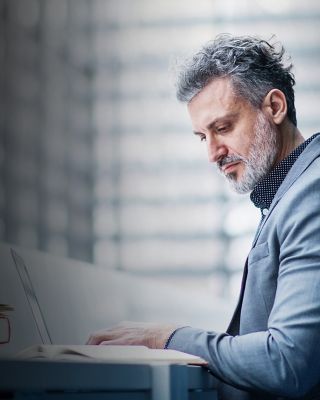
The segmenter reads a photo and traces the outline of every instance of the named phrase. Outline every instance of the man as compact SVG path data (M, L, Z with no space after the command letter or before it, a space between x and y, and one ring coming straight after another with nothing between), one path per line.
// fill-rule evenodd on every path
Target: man
M290 67L283 64L284 51L258 38L221 35L202 49L184 65L179 74L177 88L177 99L186 102L195 134L206 143L210 161L216 164L238 193L251 192L251 200L261 211L261 221L246 262L239 301L227 333L209 332L189 327L157 326L141 324L124 324L115 328L98 332L89 339L88 344L143 344L150 347L175 349L200 356L208 361L211 372L221 380L219 395L221 399L279 399L285 397L320 399L320 161L320 136L316 135L305 141L297 127L293 86L295 82Z

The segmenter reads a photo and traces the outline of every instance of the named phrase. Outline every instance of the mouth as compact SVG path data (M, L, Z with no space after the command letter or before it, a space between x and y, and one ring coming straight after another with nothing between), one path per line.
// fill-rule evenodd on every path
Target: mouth
M237 161L235 162L231 162L226 164L221 168L224 174L229 174L233 172L236 168L236 167L240 162L241 161Z

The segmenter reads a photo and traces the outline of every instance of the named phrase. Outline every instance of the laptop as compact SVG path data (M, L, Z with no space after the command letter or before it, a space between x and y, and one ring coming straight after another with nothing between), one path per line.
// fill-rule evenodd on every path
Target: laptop
M37 297L27 268L25 263L22 257L18 254L16 250L10 248L12 257L23 287L25 293L32 312L37 329L40 336L43 344L52 344L52 340L46 323Z

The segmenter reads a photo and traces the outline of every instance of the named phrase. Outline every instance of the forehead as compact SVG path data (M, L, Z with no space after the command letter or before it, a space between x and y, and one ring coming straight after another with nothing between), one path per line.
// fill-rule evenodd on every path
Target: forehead
M191 100L188 104L188 109L192 119L196 123L205 124L211 120L217 118L221 118L227 114L249 111L251 107L248 101L243 98L236 95L234 89L232 82L229 78L217 78L208 84L195 96Z

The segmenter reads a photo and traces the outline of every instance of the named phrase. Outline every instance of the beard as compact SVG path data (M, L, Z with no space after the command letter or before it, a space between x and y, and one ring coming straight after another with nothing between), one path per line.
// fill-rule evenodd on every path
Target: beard
M256 185L269 173L275 162L278 150L277 145L277 133L276 129L262 112L258 111L257 118L254 127L255 134L253 142L250 147L248 157L246 158L236 154L235 155L227 156L218 162L218 166L221 172L222 166L229 163L241 161L244 165L244 173L238 181L235 173L224 174L230 183L233 190L241 194L247 193L253 190Z

